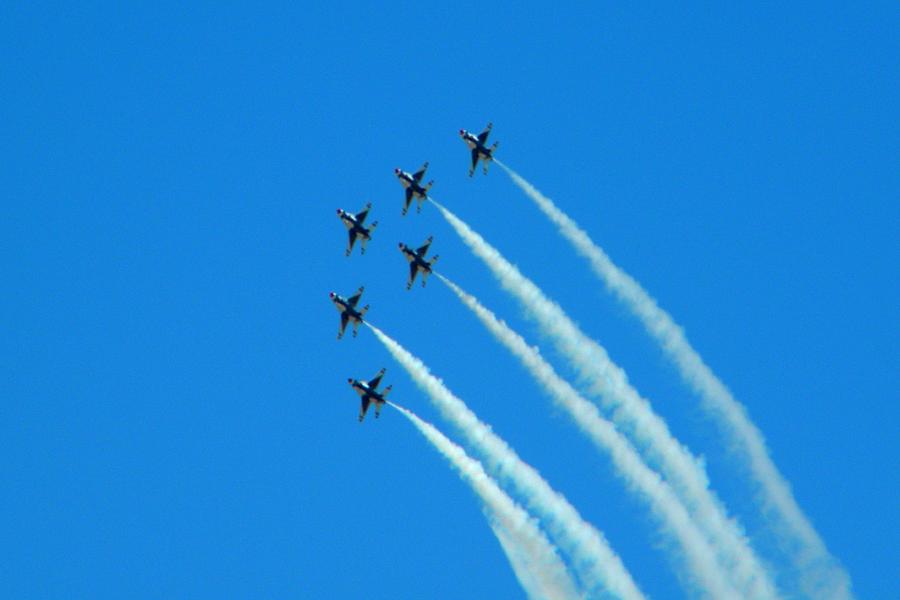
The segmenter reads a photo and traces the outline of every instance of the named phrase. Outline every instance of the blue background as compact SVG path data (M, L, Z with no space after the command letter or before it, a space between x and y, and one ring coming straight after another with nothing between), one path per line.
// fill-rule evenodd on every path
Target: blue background
M370 377L384 365L396 400L453 434L368 330L336 342L338 316L326 297L365 285L370 319L420 357L607 536L645 592L658 598L683 596L672 563L643 505L627 494L607 463L439 281L405 291L406 267L396 243L418 244L432 233L441 272L478 297L570 373L431 206L401 219L402 190L391 171L431 161L433 195L484 235L599 340L685 444L705 456L714 486L768 561L781 560L726 442L635 319L613 300L550 225L499 169L467 179L468 154L456 131L493 122L500 157L566 210L686 328L690 340L749 410L804 509L865 598L896 597L898 454L898 73L897 11L888 2L852 7L837 3L721 8L717 3L644 7L455 3L453 8L350 3L338 7L177 3L148 8L97 3L5 5L0 11L0 131L3 141L0 247L3 376L0 380L0 582L9 598L514 597L522 594L471 492L403 418L386 408L379 421L356 422L358 403L345 378ZM369 200L380 224L366 256L343 257L346 235L334 209L358 210Z

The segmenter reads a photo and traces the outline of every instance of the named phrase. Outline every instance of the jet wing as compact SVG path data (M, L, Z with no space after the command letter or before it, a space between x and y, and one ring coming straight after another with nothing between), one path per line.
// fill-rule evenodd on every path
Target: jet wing
M417 255L423 258L427 252L429 248L433 238L430 236L423 245L419 247L416 251Z
M479 134L478 137L479 142L483 145L485 144L492 128L492 123L488 123L484 131Z
M416 261L412 261L409 266L410 270L409 278L407 285L407 290L411 289L417 275L419 269L419 265Z
M385 372L383 367L379 372L373 379L368 382L369 389L373 391L377 389L383 377Z
M349 241L348 246L344 255L349 256L351 253L357 236L357 232L355 229L351 229L348 231L349 237Z
M358 419L361 423L364 418L369 407L371 401L370 397L366 395L361 398L361 405Z
M413 174L413 178L417 183L421 181L429 165L428 161L426 161L421 168L417 172Z
M345 331L346 326L349 320L349 318L346 312L341 312L341 320L338 338L342 337Z
M347 302L350 306L355 308L363 292L364 287L360 287L356 294L350 297Z
M479 157L479 153L477 148L476 148L472 150L471 159L472 157L472 167L471 169L473 172L477 165Z
M405 200L404 207L401 214L405 215L407 213L409 206L413 196L413 191L411 187L407 187L405 191Z
M371 208L371 203L368 203L364 209L355 215L355 218L358 224L362 225L367 217L368 213Z

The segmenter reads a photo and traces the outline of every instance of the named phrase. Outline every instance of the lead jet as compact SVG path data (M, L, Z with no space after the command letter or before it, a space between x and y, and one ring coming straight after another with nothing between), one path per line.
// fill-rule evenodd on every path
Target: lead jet
M361 254L365 254L367 242L371 239L371 235L379 223L375 220L368 228L363 225L372 205L370 201L364 209L354 215L341 209L337 209L337 213L342 222L348 230L349 240L347 248L345 252L345 257L350 255L357 237L361 238L360 239Z
M411 289L417 274L422 271L422 286L426 286L427 277L431 274L433 266L440 257L436 255L429 261L424 260L434 236L429 236L423 245L417 249L413 249L401 242L398 246L410 265L410 272L406 290Z
M459 131L460 136L471 150L471 155L472 165L469 171L469 176L472 176L477 166L478 161L483 160L483 173L487 175L489 163L493 160L493 153L499 144L496 142L489 148L485 146L488 137L492 128L492 123L488 123L485 129L477 136L463 129Z
M331 291L329 295L337 310L341 313L340 320L341 318L340 327L337 339L341 339L343 335L348 322L353 322L353 337L357 336L359 324L364 322L363 317L369 308L368 304L358 311L356 307L365 287L361 286L354 295L346 299Z
M358 420L362 422L371 403L374 401L375 405L375 418L379 418L381 408L386 401L387 396L393 387L389 386L379 393L377 389L385 373L385 368L382 368L373 379L367 382L350 378L348 378L348 382L351 386L361 397L361 405Z
M423 201L427 198L428 192L434 182L430 180L424 187L420 184L429 165L427 160L420 169L413 174L403 171L399 168L395 168L394 172L405 189L405 203L402 211L402 215L406 215L410 204L413 198L417 199L417 213L420 212Z

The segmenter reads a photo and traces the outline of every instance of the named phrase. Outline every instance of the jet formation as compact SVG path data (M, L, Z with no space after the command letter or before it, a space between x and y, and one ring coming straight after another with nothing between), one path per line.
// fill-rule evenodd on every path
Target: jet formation
M348 243L344 255L350 257L357 238L360 246L360 254L365 254L367 245L379 221L374 221L366 227L365 221L373 205L370 201L356 215L339 208L336 213L348 231ZM359 325L363 323L369 305L357 308L364 289L361 285L355 293L347 298L330 291L329 297L340 314L340 323L337 339L342 339L348 324L352 324L352 336L357 337ZM421 212L421 208L429 193L434 181L421 185L430 162L426 161L419 170L412 173L396 168L394 172L404 189L404 203L401 214L405 216L413 199L417 200L417 213ZM379 392L378 388L385 373L384 367L370 381L348 378L348 383L360 395L361 403L358 419L362 423L371 404L375 403L375 418L379 417L381 409L392 386L388 386ZM409 273L406 289L410 290L420 272L423 288L439 257L435 255L429 261L426 257L434 236L429 236L421 246L414 249L401 242L398 247L409 263ZM489 122L484 130L477 136L463 129L458 132L471 151L471 165L468 176L473 175L479 161L482 161L483 173L487 174L489 164L498 145L497 141L491 147L485 146L493 125Z

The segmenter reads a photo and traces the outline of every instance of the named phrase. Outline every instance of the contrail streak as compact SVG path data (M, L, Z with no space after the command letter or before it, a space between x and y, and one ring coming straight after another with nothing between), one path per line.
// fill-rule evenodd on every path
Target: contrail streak
M526 314L537 322L541 330L553 340L557 348L573 363L591 393L601 399L617 425L635 438L648 460L658 466L695 520L721 551L729 553L729 561L734 567L730 574L740 590L755 590L765 598L765 589L759 589L765 580L757 576L763 571L749 546L741 527L727 516L725 509L712 491L704 467L674 437L663 420L628 382L624 371L611 360L603 347L583 333L556 303L545 296L538 287L465 223L440 204L429 198L473 252L486 264L503 287L518 299Z
M647 466L627 438L617 431L614 425L602 417L595 405L582 397L570 384L559 376L536 348L528 345L524 338L480 303L477 299L443 276L438 274L438 278L448 286L494 336L501 343L518 359L558 405L566 410L577 424L599 449L609 453L615 467L630 489L640 495L649 505L654 515L671 536L680 544L685 559L696 579L692 583L699 586L715 599L736 594L707 539L699 529L671 488L658 474ZM765 584L765 572L755 574L761 581L760 590L744 590L743 597L770 597L775 594Z
M550 592L544 590L549 586L539 579L531 565L531 560L526 551L521 550L521 543L515 540L512 535L496 522L496 518L492 517L485 508L485 513L492 530L498 540L517 579L526 592L529 598L542 598L550 596Z
M526 511L511 499L484 470L480 462L468 456L462 448L450 440L432 425L401 406L387 402L410 420L428 441L456 468L463 480L469 484L485 505L490 524L513 568L514 573L530 599L567 600L581 597L575 584L556 550Z
M681 376L702 400L702 407L715 416L747 463L757 486L764 513L776 522L774 529L790 549L792 559L805 593L814 598L846 599L852 597L850 577L831 554L792 494L791 488L770 457L763 435L751 420L744 405L737 401L689 342L682 329L633 278L615 265L609 257L579 226L533 186L507 166L494 160L554 224L580 255L586 258L594 272L602 279L611 292L634 313L670 359L676 364Z
M572 565L589 594L599 594L604 590L619 598L636 600L645 598L620 559L610 547L603 534L582 518L575 508L546 482L535 469L520 459L518 455L437 378L429 372L425 364L375 326L366 323L392 355L406 370L421 389L426 392L445 418L451 421L466 438L483 456L488 470L509 481L526 500L528 507L539 516L550 534L562 551L571 557Z

